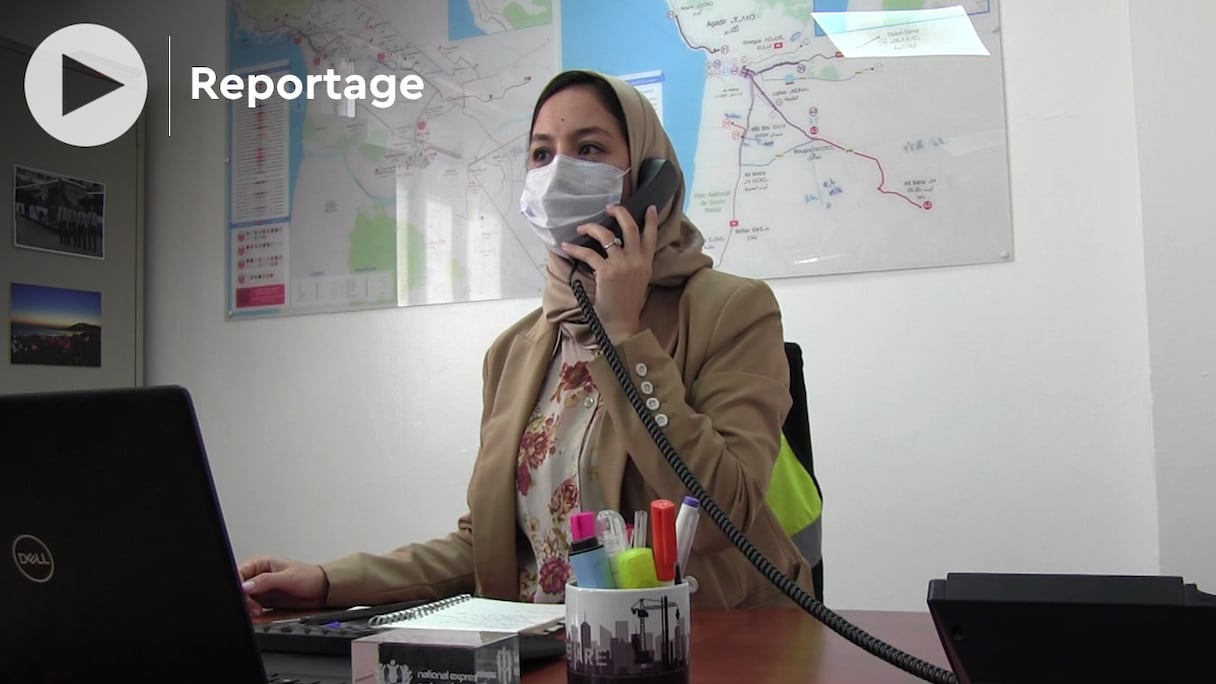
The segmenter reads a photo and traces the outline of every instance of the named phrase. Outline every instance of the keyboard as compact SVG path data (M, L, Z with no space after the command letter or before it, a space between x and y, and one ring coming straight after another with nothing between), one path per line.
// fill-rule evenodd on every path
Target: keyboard
M263 666L266 673L268 684L351 684L351 662L349 656L306 655L286 653L264 652L262 656Z
M421 605L425 601L415 600L349 610L330 611L293 620L285 620L253 625L256 644L261 652L290 653L309 655L329 655L350 656L350 641L375 633L376 629L369 626L368 622L372 617Z
M336 626L303 624L298 622L291 623L254 625L255 641L260 651L265 652L295 653L314 655L331 655L350 656L352 640L373 634L380 630L365 626L350 626L340 623Z

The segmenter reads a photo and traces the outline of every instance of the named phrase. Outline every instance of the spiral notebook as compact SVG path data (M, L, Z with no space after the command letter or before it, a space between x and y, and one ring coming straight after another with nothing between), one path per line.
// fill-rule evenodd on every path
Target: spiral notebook
M521 632L539 630L561 621L565 616L565 604L547 604L525 603L484 598L463 594L415 607L377 616L369 620L369 625L382 629L432 629L478 631Z

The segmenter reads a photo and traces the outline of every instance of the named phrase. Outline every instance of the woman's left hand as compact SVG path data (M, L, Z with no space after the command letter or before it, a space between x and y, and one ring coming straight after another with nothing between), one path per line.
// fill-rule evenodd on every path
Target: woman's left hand
M604 246L606 257L592 249L567 243L562 243L562 249L573 258L585 262L593 269L596 279L595 310L611 341L615 344L639 332L641 312L647 297L657 243L658 224L657 211L653 205L646 209L644 230L639 231L637 224L622 205L614 205L607 210L621 228L623 244L617 241L611 230L598 224L583 224L578 227L578 233L594 238Z

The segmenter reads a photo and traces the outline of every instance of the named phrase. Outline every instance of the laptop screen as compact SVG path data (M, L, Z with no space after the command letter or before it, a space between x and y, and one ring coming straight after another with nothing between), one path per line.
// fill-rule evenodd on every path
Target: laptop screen
M0 661L0 681L60 682L96 680L202 682L265 682L190 397L182 387L160 387L0 397L0 434L3 440L4 477L0 478L0 538L6 557L0 560L0 596L4 596L0 635L6 654Z

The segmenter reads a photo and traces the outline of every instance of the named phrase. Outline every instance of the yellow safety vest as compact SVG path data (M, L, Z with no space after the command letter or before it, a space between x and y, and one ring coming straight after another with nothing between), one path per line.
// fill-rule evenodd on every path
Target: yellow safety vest
M779 453L772 474L766 500L787 533L792 536L818 521L822 513L822 500L815 482L794 453L784 435L782 433Z

